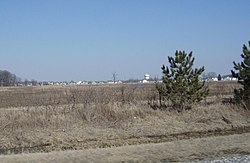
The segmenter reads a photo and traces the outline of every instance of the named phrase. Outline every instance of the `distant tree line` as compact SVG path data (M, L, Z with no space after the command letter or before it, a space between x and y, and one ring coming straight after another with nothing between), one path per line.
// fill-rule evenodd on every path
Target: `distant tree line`
M10 72L6 70L0 70L0 85L3 86L14 86L19 82L22 80L19 78L14 74L13 74Z
M0 85L1 87L6 86L36 86L38 84L37 81L32 79L33 80L27 80L26 78L23 82L22 79L19 77L18 77L14 74L6 70L0 70Z
M216 76L218 75L214 72L210 72L206 73L205 72L202 74L202 78L205 79L210 79L218 77Z

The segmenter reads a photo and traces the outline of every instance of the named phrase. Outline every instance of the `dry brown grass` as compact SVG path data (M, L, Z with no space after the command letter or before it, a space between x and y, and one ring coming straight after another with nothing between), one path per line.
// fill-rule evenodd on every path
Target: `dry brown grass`
M14 108L2 111L0 119L0 126L1 130L0 137L0 145L2 153L11 152L18 153L24 151L34 152L41 151L48 151L62 149L76 149L102 147L119 146L130 144L137 144L151 142L161 142L161 136L189 132L198 132L216 130L224 130L239 127L250 126L249 114L240 108L238 109L233 106L227 106L219 104L205 107L201 106L197 106L193 110L185 111L180 113L167 111L155 110L145 106L126 105L122 107L118 105L110 105L102 106L96 105L86 108L81 104L69 112L65 112L63 106L51 109L47 109L43 107L18 108ZM143 137L159 136L159 140L152 141L148 139L143 139Z
M12 107L27 106L37 106L65 104L74 103L72 102L85 104L92 103L103 103L105 104L113 102L134 103L142 101L146 101L153 96L157 96L156 90L153 84L148 84L144 85L138 84L125 84L121 85L88 85L66 86L54 86L32 87L20 87L0 88L0 108Z
M147 101L158 100L158 94L154 84L124 84L120 85L88 85L66 86L59 86L25 87L0 87L0 108L12 107L29 106L35 106L56 105L60 104L60 105L72 103L72 102L85 104L90 102L95 103L104 103L104 104L117 102L130 103L141 103L141 101ZM220 98L224 96L232 95L235 88L239 88L241 86L236 82L233 81L229 82L207 82L210 92L210 96L215 96Z
M153 110L148 103L157 100L157 93L152 85L111 85L109 86L100 86L44 87L33 87L5 88L0 91L2 101L8 100L1 104L0 125L0 154L27 152L35 152L42 151L46 152L54 150L77 149L102 147L121 146L131 144L151 143L169 141L168 135L194 132L202 132L220 130L230 130L228 129L250 126L250 113L236 106L222 104L220 100L211 105L205 104L194 106L192 110L184 111L180 113L175 111L163 110ZM223 93L219 98L222 98L229 93ZM218 99L218 96L212 96L211 100ZM6 97L2 96L6 93Z
M101 148L73 151L56 151L49 153L40 153L28 154L14 155L0 156L1 163L17 162L21 163L34 162L42 162L67 163L72 162L76 163L85 162L185 162L205 159L208 157L211 159L229 154L241 153L243 154L250 153L250 134L248 133L246 134L215 137L204 138L198 139L184 140L180 140L169 142L154 144L149 144L126 146L114 148L109 148L99 149Z

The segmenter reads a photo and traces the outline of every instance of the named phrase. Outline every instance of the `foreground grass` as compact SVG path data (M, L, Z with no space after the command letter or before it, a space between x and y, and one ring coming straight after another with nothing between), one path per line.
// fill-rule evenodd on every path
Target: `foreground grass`
M201 160L205 158L214 158L222 156L229 154L233 154L237 153L248 154L250 153L250 133L244 133L246 134L212 137L206 138L202 138L187 140L178 140L170 142L154 144L133 145L131 146L116 147L100 149L101 148L94 149L90 149L74 151L62 151L47 153L22 154L20 155L10 155L0 156L0 160L4 163L13 162L56 162L60 163L73 162L77 163L78 162L144 162L172 162Z
M205 137L207 131L217 131L230 130L236 128L242 128L250 126L249 112L244 111L243 109L228 105L217 104L206 106L196 106L193 110L185 111L180 113L172 111L153 110L145 105L125 105L121 106L113 105L85 107L82 105L77 105L75 109L65 113L63 106L47 109L43 107L19 108L11 108L4 110L0 116L0 126L1 130L0 135L0 154L9 154L27 152L48 152L58 150L96 148L103 148L107 147L160 142L175 140L175 135L189 133L202 133ZM170 140L168 137L169 135L174 135ZM179 139L176 135L176 139Z

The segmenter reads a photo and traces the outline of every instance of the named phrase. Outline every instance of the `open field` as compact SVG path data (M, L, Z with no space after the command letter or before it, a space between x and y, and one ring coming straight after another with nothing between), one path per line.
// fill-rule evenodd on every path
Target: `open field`
M117 150L135 150L138 148L158 150L152 158L157 160L168 159L178 160L179 156L178 151L181 150L177 142L191 145L187 149L182 160L186 159L193 154L188 153L196 148L192 142L195 141L201 142L201 140L210 141L230 138L231 145L225 145L225 148L220 145L222 153L250 153L249 144L247 138L250 132L250 113L238 106L227 103L223 105L222 101L226 98L232 97L233 89L240 86L235 82L212 82L207 84L211 90L209 97L200 104L194 105L192 110L187 110L182 112L156 107L158 103L158 95L154 85L144 85L140 84L124 85L112 85L52 87L24 87L2 88L0 90L1 111L0 118L0 153L2 158L10 159L14 159L19 157L18 153L51 152L51 151L92 149L90 150L84 150L82 157L89 152L96 153L93 151L104 153L99 155L105 155L105 152L112 153ZM172 147L169 149L162 149L168 153L173 150L172 156L168 155L162 156L156 155L161 149L161 144L167 143ZM211 147L211 152L207 153L200 151L203 154L197 154L197 157L202 157L219 154ZM114 162L122 160L129 161L130 154L124 154L121 159L117 158ZM46 154L36 154L37 160L42 159ZM34 154L27 154L23 159L33 157ZM62 153L55 153L47 154L52 157L51 155L65 155ZM72 151L78 156L81 151ZM239 137L242 142L235 145ZM76 157L70 154L69 154L69 158ZM129 145L142 145L141 146L127 146ZM139 160L135 157L134 161Z
M0 87L0 108L12 107L31 106L40 106L57 104L58 105L73 103L75 99L75 103L90 103L88 102L97 103L127 102L131 103L132 102L137 103L143 101L158 100L158 94L155 88L155 84L123 84L121 85L86 85L64 86L57 86L17 87ZM239 83L233 81L223 82L207 82L210 92L210 96L221 96L232 95L234 88L239 88Z

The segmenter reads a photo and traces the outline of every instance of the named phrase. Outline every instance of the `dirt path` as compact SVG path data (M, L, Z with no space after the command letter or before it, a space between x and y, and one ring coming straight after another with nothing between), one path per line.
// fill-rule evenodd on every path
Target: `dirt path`
M48 153L33 153L29 154L9 155L1 155L0 158L1 162L5 163L10 162L65 162L120 162L149 161L147 162L156 161L164 162L175 161L183 161L200 160L206 158L214 158L222 156L228 154L250 154L250 133L244 133L242 134L238 134L223 136L214 136L202 138L179 140L168 142L126 146L119 147L90 149L83 150L69 151L56 151Z

